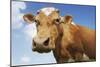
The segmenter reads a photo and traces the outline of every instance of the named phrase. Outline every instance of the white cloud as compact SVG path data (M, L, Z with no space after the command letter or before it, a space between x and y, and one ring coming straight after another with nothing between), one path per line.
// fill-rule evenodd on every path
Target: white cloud
M29 24L26 26L25 27L23 31L29 38L32 38L36 36L37 32L35 23L31 23L33 24Z
M34 36L35 36L37 31L36 32L36 27L35 23L31 24L28 24L24 26L25 21L23 19L23 15L25 14L20 11L26 9L27 6L26 6L25 2L19 2L13 1L12 4L12 28L13 30L20 29L22 27L24 28L20 31L24 32L22 33L25 34L25 38L27 41L31 41ZM17 34L16 33L16 35L17 35Z
M22 10L26 9L26 4L23 2L17 2L13 1L12 4L12 27L13 29L17 29L21 27L23 25L22 21L23 23L23 18L21 17L25 14L23 12L22 14L20 10Z
M23 55L25 56L21 57L21 63L26 63L30 62L30 57Z
M23 17L24 13L21 13L20 9L21 10L27 9L26 8L26 4L23 2L17 2L13 1L12 4L12 29L18 29L22 27L23 23L25 23L23 19ZM26 37L33 38L36 34L36 30L35 23L31 24L27 24L24 28L23 30L24 34L28 35ZM26 39L27 39L28 38L26 38Z

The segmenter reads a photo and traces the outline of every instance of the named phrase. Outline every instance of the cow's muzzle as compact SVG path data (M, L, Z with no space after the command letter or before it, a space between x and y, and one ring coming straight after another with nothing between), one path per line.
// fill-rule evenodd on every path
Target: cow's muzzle
M40 53L46 52L50 52L51 50L48 45L49 45L49 43L50 39L48 38L43 41L40 40L40 42L36 42L36 40L33 40L32 49L32 51L36 51Z

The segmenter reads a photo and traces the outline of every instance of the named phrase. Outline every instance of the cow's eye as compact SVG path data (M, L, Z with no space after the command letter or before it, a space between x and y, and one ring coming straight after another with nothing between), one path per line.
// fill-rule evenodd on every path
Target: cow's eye
M55 19L56 22L59 22L61 20L59 19Z
M36 19L35 22L38 22Z
M39 20L35 20L37 26L41 24L40 23Z
M41 13L39 12L41 11L37 11L37 14Z

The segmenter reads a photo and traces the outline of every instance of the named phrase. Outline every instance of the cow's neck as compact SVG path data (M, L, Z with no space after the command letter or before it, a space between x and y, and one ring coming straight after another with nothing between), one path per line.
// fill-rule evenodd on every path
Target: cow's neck
M63 32L60 26L60 24L55 24L57 28L58 33L58 37L63 35Z
M58 61L60 53L61 46L61 42L62 36L63 35L62 31L60 27L60 24L55 24L57 28L58 32L58 34L57 38L55 42L55 50L53 50L54 55L56 59L56 61Z

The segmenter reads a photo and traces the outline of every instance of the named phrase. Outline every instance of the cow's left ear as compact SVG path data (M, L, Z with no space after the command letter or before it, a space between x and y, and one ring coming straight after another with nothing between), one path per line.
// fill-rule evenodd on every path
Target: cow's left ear
M64 16L64 22L67 23L71 23L72 21L72 16L68 15Z
M33 24L34 19L34 15L30 14L25 14L23 17L24 21L26 21L26 22L31 24L32 22Z

